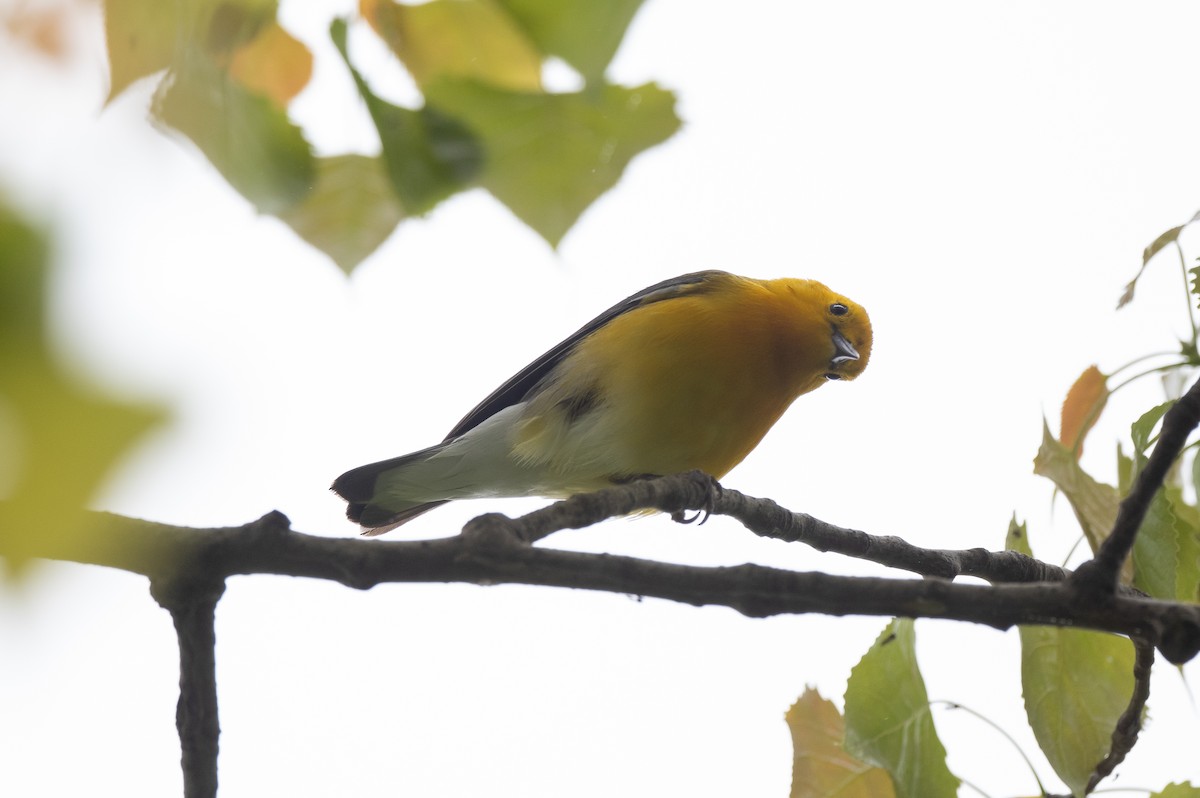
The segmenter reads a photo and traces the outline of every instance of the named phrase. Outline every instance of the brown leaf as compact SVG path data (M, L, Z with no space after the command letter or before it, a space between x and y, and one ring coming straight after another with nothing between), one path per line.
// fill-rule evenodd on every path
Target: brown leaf
M1085 369L1070 388L1062 406L1059 441L1074 452L1076 460L1082 455L1084 438L1096 422L1106 404L1109 393L1106 383L1107 377L1094 364Z
M891 780L886 771L858 760L843 749L844 721L836 707L809 687L788 711L785 718L793 738L794 758L791 798L894 798L895 794Z

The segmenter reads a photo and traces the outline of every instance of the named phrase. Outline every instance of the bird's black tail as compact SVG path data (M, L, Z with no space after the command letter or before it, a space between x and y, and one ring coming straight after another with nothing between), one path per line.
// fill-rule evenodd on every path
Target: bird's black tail
M446 502L446 500L419 502L406 502L390 497L380 497L377 490L377 482L381 475L422 461L442 447L437 446L399 457L365 465L349 470L337 478L330 488L348 502L347 517L362 526L364 535L370 536L382 534Z

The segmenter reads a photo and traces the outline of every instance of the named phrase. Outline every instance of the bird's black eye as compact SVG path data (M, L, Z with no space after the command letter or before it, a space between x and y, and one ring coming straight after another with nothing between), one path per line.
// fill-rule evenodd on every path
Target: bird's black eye
M835 316L844 316L849 312L849 308L845 305L841 303L834 303L829 308L830 313Z
M842 379L841 375L833 372L825 373L826 380L838 380Z

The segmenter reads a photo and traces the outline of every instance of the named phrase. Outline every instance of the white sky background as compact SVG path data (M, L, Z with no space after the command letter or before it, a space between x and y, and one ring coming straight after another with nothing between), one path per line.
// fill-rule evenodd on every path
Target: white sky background
M1132 308L1112 310L1148 241L1200 208L1200 104L1196 97L1200 5L1187 2L824 3L648 1L609 72L620 83L654 80L678 93L683 132L640 158L553 251L482 191L459 197L403 227L350 279L273 219L259 218L192 150L145 125L148 84L99 113L106 86L99 37L72 68L51 67L6 43L0 46L0 186L63 234L55 314L64 349L112 389L171 402L174 420L132 452L99 502L119 512L188 525L238 524L279 508L305 533L353 536L328 483L345 468L430 445L497 384L604 308L656 280L704 268L817 278L867 306L876 330L875 352L864 377L804 396L725 484L837 523L934 547L1001 547L1010 514L1028 519L1036 553L1060 560L1079 533L1065 501L1052 513L1050 484L1030 474L1044 412L1052 418L1073 378L1092 361L1109 370L1144 352L1170 348L1187 325L1172 252L1154 264ZM789 787L792 752L782 713L809 683L840 704L847 674L887 620L786 617L754 621L727 610L545 588L401 585L360 592L321 582L258 576L232 579L217 616L222 795L782 796ZM181 791L174 718L178 655L169 616L151 601L144 578L88 567L49 565L0 600L0 796L173 795ZM655 517L556 535L547 545L701 564L761 564L871 575L881 568L754 537L725 518L686 528ZM1055 785L1023 720L1016 634L922 620L918 648L931 697L967 703L1010 731ZM293 109L322 153L373 149L366 114L324 36L329 16L354 4L284 2L283 23L318 52L317 79ZM1149 787L1200 776L1200 722L1177 672L1160 662L1150 699L1151 724L1116 784ZM1037 792L1018 756L996 733L961 713L934 713L954 772L997 796ZM1162 393L1149 382L1114 399L1085 456L1085 466L1111 479L1115 441ZM451 534L480 511L519 513L542 503L517 500L451 504L389 536L405 540ZM391 57L360 35L355 57L382 93L407 96Z

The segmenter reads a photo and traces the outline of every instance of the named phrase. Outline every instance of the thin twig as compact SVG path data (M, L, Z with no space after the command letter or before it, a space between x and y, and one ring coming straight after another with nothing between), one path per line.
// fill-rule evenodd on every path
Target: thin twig
M1089 780L1085 793L1089 793L1121 763L1132 749L1136 742L1142 726L1142 718L1149 695L1151 672L1154 659L1154 647L1144 641L1134 638L1136 656L1134 668L1134 689L1128 705L1118 720L1112 735L1112 744L1109 752L1096 767Z

